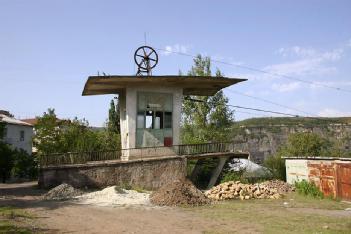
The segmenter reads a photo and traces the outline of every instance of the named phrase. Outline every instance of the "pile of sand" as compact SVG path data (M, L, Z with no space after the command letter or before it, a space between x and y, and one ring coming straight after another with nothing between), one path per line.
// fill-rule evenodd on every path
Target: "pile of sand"
M83 194L83 192L77 189L76 189L70 185L64 183L64 184L59 185L54 188L50 190L44 195L44 199L47 200L66 200L71 199L82 194Z
M132 190L119 189L119 188L115 186L111 186L99 191L89 193L76 197L78 203L82 204L86 204L102 206L124 206L145 205L150 205L149 197L149 193L142 193Z
M186 205L197 206L211 203L210 200L188 180L184 179L185 180L177 180L163 186L158 190L151 194L150 199L151 203L161 206L173 206Z

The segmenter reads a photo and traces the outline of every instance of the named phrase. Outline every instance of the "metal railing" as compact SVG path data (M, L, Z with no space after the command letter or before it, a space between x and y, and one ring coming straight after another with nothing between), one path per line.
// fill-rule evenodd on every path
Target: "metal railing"
M40 167L54 165L77 164L82 164L86 163L90 161L98 161L115 160L119 160L121 157L121 150L113 150L109 151L105 151L83 152L77 152L57 153L45 155L40 156Z
M231 142L224 142L222 143L209 143L197 144L179 145L169 146L171 147L163 146L149 147L137 148L125 149L106 151L84 152L75 152L59 153L44 155L40 156L40 167L59 165L76 164L84 164L92 161L96 161L119 160L124 157L130 159L138 159L155 158L167 156L187 155L191 155L213 153L235 152L235 143Z
M178 148L178 154L180 155L184 155L203 154L209 153L228 152L234 152L235 150L235 144L231 142L225 142L221 143L213 143L195 144L181 145L177 146Z

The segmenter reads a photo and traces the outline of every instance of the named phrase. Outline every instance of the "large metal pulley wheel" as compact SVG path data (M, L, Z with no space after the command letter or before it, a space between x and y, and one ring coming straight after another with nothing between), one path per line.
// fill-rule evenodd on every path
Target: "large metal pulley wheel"
M143 73L147 73L149 76L151 73L151 69L155 67L157 65L158 61L158 55L154 49L152 47L148 46L141 46L135 51L134 58L136 65L137 63L138 69L138 73L136 74L140 75Z

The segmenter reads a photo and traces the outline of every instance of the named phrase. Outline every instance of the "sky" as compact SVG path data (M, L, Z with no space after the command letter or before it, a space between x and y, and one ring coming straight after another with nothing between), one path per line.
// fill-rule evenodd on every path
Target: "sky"
M248 78L248 81L223 89L230 104L276 111L293 114L325 117L338 116L351 116L351 1L333 0L292 0L280 1L276 0L210 1L158 1L56 0L31 1L23 0L0 0L0 109L8 110L18 118L32 118L40 115L49 108L54 108L59 118L86 118L92 126L102 126L106 120L110 101L114 95L88 96L80 96L88 76L103 72L113 75L135 75L136 69L133 58L134 52L139 46L146 44L158 49L159 63L153 70L153 75L177 75L179 71L187 72L191 67L193 62L191 57L165 51L179 52L194 55L200 54L212 57L213 74L217 68L228 77ZM245 110L239 110L234 114L237 120L254 117L271 116L271 114ZM347 91L330 89L318 84L342 88ZM257 72L243 67L258 69L269 73ZM288 79L271 73L286 75L294 79ZM300 82L295 79L303 79L314 84Z

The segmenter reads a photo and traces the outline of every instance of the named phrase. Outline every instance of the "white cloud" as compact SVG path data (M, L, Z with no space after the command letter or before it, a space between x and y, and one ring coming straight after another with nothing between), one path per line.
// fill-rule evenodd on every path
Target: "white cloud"
M308 57L315 56L317 53L317 51L311 48L304 48L297 46L292 46L294 47L284 48L280 48L277 52L283 56L283 57L292 56L304 57Z
M298 82L291 82L289 83L285 83L281 84L275 83L272 85L272 89L279 92L290 92L295 90L299 88L300 88L301 84Z
M326 108L322 110L318 113L319 116L324 117L336 117L351 116L351 112L346 111L342 111L330 108Z
M164 50L162 54L167 56L173 53L187 53L190 47L191 46L176 44L174 45L169 45L165 46Z
M334 49L330 51L320 52L312 48L304 48L297 46L286 48L279 48L278 53L284 57L290 56L295 59L289 62L288 62L269 65L263 68L263 70L269 73L295 77L318 75L329 75L334 73L338 70L332 63L336 62L342 58L345 49ZM266 79L267 80L277 78L277 76L269 74L264 74L266 75L258 76L258 79L262 80Z

